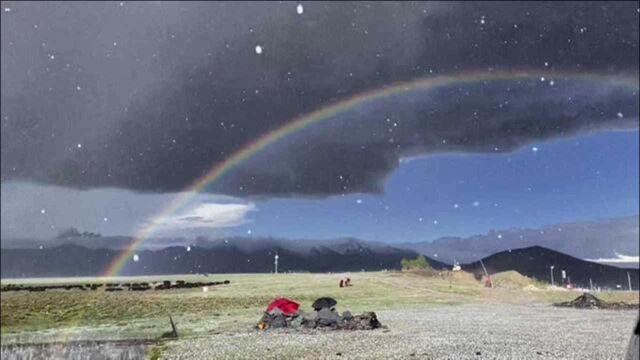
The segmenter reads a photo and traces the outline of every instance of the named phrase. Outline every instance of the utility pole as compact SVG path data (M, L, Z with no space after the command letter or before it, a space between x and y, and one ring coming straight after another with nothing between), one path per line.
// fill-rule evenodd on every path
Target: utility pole
M627 276L628 280L629 291L632 291L632 286L630 274L631 273L627 272Z
M550 268L550 273L551 285L554 286L554 275L553 273L554 265L551 265Z
M274 264L275 270L275 274L278 274L278 261L279 257L277 252L276 251L274 258Z

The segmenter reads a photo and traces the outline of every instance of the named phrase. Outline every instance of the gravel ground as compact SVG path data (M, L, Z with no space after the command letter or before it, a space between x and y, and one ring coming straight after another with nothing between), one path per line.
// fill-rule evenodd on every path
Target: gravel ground
M584 310L559 308L541 305L501 305L497 306L479 305L459 305L455 306L426 306L418 308L378 312L378 318L389 330L360 331L348 332L310 330L304 331L273 331L261 332L250 330L234 333L213 334L209 336L175 341L169 344L162 357L171 359L415 359L620 359L624 357L638 311Z

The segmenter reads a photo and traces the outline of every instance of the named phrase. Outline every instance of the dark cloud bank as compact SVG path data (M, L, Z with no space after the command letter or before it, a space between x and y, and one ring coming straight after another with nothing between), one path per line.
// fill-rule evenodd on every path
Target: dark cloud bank
M602 129L638 129L638 3L305 3L304 15L296 14L296 3L108 3L12 3L12 12L2 12L2 180L27 180L79 188L114 186L149 192L178 191L246 144L295 117L369 89L402 80L475 71L507 71L524 68L545 73L545 79L457 84L432 91L419 91L365 105L342 114L324 124L291 137L253 158L206 191L237 195L284 196L297 195L322 196L348 192L380 192L386 175L397 166L401 157L450 151L465 152L510 151L531 141ZM610 82L565 78L566 71L631 76L636 90ZM262 55L255 52L257 44L263 47Z

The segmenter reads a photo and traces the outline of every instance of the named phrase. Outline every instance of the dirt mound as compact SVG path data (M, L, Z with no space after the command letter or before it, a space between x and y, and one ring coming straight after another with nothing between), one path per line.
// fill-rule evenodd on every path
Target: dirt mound
M625 310L629 310L638 309L638 304L630 304L622 302L606 302L597 298L593 295L588 293L583 293L582 295L573 300L565 302L555 303L552 305L559 307L567 307L585 309L602 309Z
M506 271L491 275L493 287L513 289L521 289L526 288L535 287L534 281L532 279L525 276L516 271Z
M315 301L313 307L316 308L313 312L309 314L300 309L294 311L284 312L279 307L273 307L265 312L256 327L261 330L281 328L288 328L292 329L303 328L312 329L321 328L333 330L371 330L383 327L374 312L368 312L353 316L348 310L340 314L334 308L337 302L331 298L320 298Z
M265 312L256 327L261 330L283 328L296 329L300 329L304 328L309 329L348 330L372 330L382 327L382 324L378 321L377 316L374 312L368 312L358 315L353 316L348 310L341 314L333 310L324 308L319 311L308 314L301 310L292 314L285 314L276 309L275 311Z

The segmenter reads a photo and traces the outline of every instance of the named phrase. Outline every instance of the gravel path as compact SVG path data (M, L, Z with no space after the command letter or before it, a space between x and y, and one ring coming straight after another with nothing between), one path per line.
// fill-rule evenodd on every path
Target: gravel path
M177 359L405 359L621 359L626 351L631 332L636 320L637 311L582 310L557 308L541 305L528 306L518 305L461 305L457 306L429 306L400 310L378 312L378 318L389 330L343 332L310 330L303 332L270 331L266 332L250 331L213 335L206 337L180 340L170 343L162 358Z

